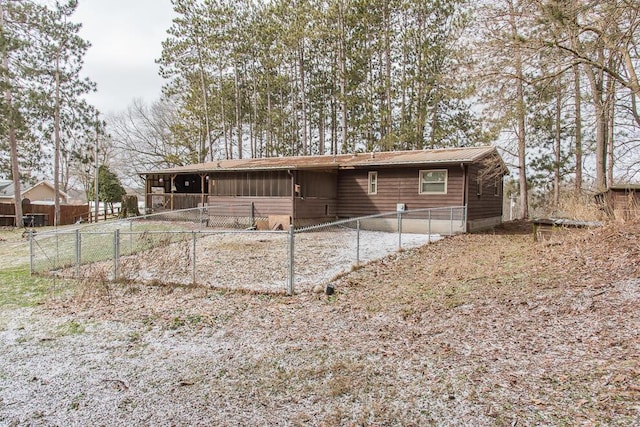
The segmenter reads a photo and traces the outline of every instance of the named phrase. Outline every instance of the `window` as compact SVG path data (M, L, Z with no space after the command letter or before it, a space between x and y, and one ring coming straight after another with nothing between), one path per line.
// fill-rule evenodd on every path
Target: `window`
M478 197L482 195L483 187L483 182L481 177L478 177L476 180L477 192L476 191Z
M369 172L368 175L368 194L377 194L377 172Z
M420 181L419 194L447 194L447 170L424 170L420 172Z
M502 182L501 178L495 178L494 185L494 196L500 196L500 190L502 186Z

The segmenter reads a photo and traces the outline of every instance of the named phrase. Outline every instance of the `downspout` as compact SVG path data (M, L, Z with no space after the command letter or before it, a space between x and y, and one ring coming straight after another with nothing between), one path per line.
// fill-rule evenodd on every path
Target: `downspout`
M462 204L460 205L464 207L464 215L463 232L467 233L468 213L468 205L467 207L468 199L468 192L469 188L467 168L464 163L460 164L463 174L463 180L464 186L462 196Z
M291 209L291 221L290 227L294 228L293 227L293 226L295 219L295 174L291 170L287 170L287 172L291 177L291 204L292 202Z

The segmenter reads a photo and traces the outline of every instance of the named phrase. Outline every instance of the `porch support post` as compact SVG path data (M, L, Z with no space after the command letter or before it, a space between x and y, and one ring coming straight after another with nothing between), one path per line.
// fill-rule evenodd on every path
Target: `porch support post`
M144 204L145 216L148 212L149 214L149 209L151 205L150 200L151 186L149 180L149 176L145 175L143 178L145 182L145 187Z
M170 209L173 210L174 210L174 197L175 179L176 175L171 175L170 186Z
M200 174L201 182L201 206L204 207L205 203L205 194L208 193L208 188L205 192L205 185L206 179L205 175L207 174Z

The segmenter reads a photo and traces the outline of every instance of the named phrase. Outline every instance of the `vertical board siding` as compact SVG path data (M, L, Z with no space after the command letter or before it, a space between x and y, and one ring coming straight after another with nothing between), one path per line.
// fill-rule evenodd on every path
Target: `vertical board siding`
M320 171L297 171L297 182L300 186L302 197L316 197L334 199L336 198L338 176L337 171L330 171L326 172Z
M208 196L208 210L209 214L218 216L233 215L243 216L249 214L251 205L253 202L254 210L255 217L266 217L270 215L291 215L292 209L292 201L290 197L241 197L219 196Z

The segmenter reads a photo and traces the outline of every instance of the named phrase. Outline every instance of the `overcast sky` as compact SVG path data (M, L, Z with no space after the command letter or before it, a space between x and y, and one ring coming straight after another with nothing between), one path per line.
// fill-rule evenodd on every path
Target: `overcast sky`
M158 67L155 61L161 54L161 43L166 37L166 30L170 27L173 16L172 6L170 0L81 0L72 21L82 24L81 36L92 44L85 57L83 75L97 83L97 92L88 96L88 100L103 113L118 112L124 110L134 98L141 98L148 102L152 102L160 97L162 81L158 74Z

